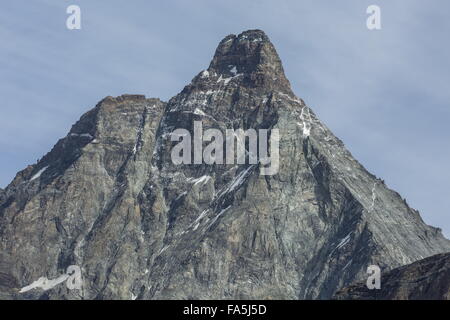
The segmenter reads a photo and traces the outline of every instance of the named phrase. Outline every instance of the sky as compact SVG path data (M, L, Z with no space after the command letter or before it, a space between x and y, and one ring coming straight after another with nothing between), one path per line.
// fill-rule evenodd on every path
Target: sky
M385 180L387 185L401 194L411 206L419 210L426 223L442 228L446 236L450 238L450 147L450 58L450 43L447 36L450 31L450 2L446 0L423 1L417 0L322 0L300 1L232 0L222 1L200 0L183 1L49 0L1 0L0 6L0 187L4 188L20 170L33 163L51 149L58 139L65 136L74 122L105 96L135 93L167 100L178 93L200 71L207 68L217 45L223 37L250 29L263 29L276 47L294 91L345 144L355 157L372 173ZM370 30L366 27L367 7L374 4L381 8L381 30ZM68 5L78 5L81 10L81 30L66 29L67 9Z

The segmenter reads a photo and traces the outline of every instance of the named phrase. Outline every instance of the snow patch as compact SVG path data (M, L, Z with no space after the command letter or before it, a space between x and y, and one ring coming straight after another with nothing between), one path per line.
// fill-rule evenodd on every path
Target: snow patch
M19 293L23 293L31 290L36 288L40 288L44 290L45 291L51 289L56 286L65 281L69 278L69 274L64 274L55 279L51 280L47 279L46 277L42 277L35 281L31 284L22 288L19 292Z
M376 198L376 186L377 182L374 182L372 189L372 202L369 209L369 212L373 210L375 204Z
M312 121L309 109L304 106L301 110L300 118L302 122L302 124L303 136L307 137L310 136L311 128L312 127L311 123ZM305 108L306 108L308 116L309 119L306 119L304 113Z
M350 241L351 234L350 232L347 236L342 239L336 247L336 249L339 249L344 246Z
M201 78L205 78L209 77L209 72L206 70L204 70L201 75Z
M179 196L176 197L174 201L176 201L180 199L182 197L186 195L187 195L187 191L184 191L186 192L182 192Z
M194 178L189 178L187 181L190 183L194 183L192 184L196 185L201 183L202 184L206 183L210 178L211 180L211 176L207 175L205 175L203 176L198 178L192 179Z
M78 134L76 133L71 133L70 136L75 137L83 137L93 139L93 136L91 134L87 133Z
M160 251L159 254L163 253L170 245L166 245L168 246L164 246Z
M236 66L231 65L228 67L232 68L230 69L230 73L232 73L235 77L237 73L237 69Z
M351 238L351 236L352 232L351 232L348 234L343 238L340 241L332 251L330 252L329 256L332 256L335 251L340 249L346 245L347 244L348 244Z
M302 104L302 101L296 97L292 98L294 97L289 96L289 95L282 92L278 92L279 95L287 99L297 103L300 104Z
M42 174L49 166L46 166L40 170L34 175L33 174L32 178L29 180L32 181L40 177Z
M209 209L205 209L196 219L193 224L195 224L199 222L207 213L208 211L209 213Z
M350 259L350 261L344 266L342 270L344 270L348 268L352 262L352 259Z
M231 192L235 190L241 185L242 185L246 178L247 174L255 165L252 165L247 168L239 173L231 182L230 184L218 193L218 197L220 197L225 194Z
M221 82L222 80L226 86L232 79L233 79L242 75L244 74L240 73L237 73L235 74L231 77L225 78L223 78L221 74L219 78L218 77L217 83Z
M219 82L223 81L226 86L233 78L234 77L222 78L222 74L217 81L218 84Z
M207 90L205 94L208 95L210 95L220 92L220 90L214 90L208 89L210 90Z
M206 115L201 109L197 108L196 108L193 113L197 115L206 116Z
M208 228L212 226L217 220L220 216L224 214L227 210L231 208L231 205L222 210L213 218L211 222L208 226Z

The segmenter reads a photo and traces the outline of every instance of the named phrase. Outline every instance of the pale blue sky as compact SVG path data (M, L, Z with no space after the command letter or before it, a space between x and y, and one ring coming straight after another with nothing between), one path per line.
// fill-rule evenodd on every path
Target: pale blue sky
M63 137L78 118L105 96L127 93L138 93L166 100L177 93L201 70L207 67L219 41L228 34L256 28L264 30L276 46L294 90L344 142L355 157L373 173L385 180L388 186L398 191L413 207L419 209L426 223L440 227L450 237L450 169L449 131L450 109L450 45L448 39L450 28L450 2L446 0L422 1L418 0L266 1L227 1L195 0L190 1L34 0L1 0L0 5L0 151L0 186L5 187L17 172L50 150L58 138ZM82 13L82 30L70 31L65 28L66 7L71 4L80 5ZM366 27L366 7L371 4L380 5L382 12L382 31L369 31Z

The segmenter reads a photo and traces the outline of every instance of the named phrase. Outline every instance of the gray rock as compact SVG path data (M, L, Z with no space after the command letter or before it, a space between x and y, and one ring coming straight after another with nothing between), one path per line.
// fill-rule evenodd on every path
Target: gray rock
M337 292L334 298L340 300L432 300L450 300L450 253L445 254L440 254L417 261L411 264L394 269L381 276L381 286L379 290L369 290L365 283L358 283L345 288Z
M19 173L5 191L0 204L0 288L4 288L2 298L31 299L189 299L328 299L337 290L364 278L367 266L375 263L387 270L442 252L450 251L450 242L443 237L440 230L426 225L398 194L388 188L354 159L341 142L292 91L275 48L261 30L249 30L237 36L230 35L220 42L210 66L167 103L134 95L106 98L80 119L43 159ZM204 128L280 129L280 167L277 175L260 176L258 165L174 165L171 160L170 131L183 127L193 133L193 120L202 120ZM63 284L46 291L38 289L19 294L20 289L43 276L52 279L64 273L69 264L82 267L83 290L68 290Z

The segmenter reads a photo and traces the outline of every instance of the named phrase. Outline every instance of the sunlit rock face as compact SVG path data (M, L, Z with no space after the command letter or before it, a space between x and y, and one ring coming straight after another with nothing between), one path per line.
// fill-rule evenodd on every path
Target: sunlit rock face
M367 265L376 264L384 271L442 252L450 251L450 242L442 236L440 230L426 225L415 210L356 161L342 143L292 91L275 48L262 31L250 30L237 36L230 35L220 42L209 68L200 72L180 93L167 102L136 95L105 98L74 125L67 136L57 142L54 148L37 163L21 171L4 191L0 190L0 298L38 299L328 299L339 289L365 277ZM204 129L279 129L279 171L273 175L260 175L260 164L173 164L171 132L181 128L193 133L193 121L201 121ZM20 289L43 277L54 279L64 274L70 265L80 266L82 272L83 290L70 290L63 283L46 290L38 288L20 293Z

